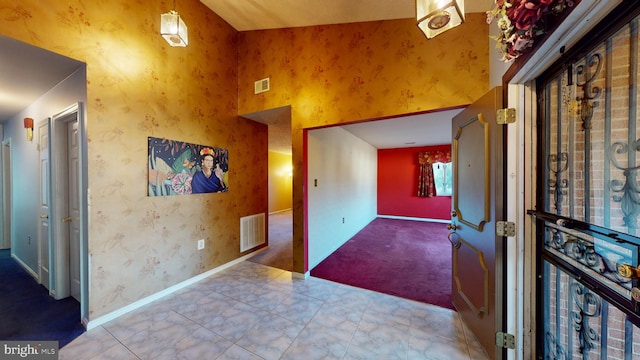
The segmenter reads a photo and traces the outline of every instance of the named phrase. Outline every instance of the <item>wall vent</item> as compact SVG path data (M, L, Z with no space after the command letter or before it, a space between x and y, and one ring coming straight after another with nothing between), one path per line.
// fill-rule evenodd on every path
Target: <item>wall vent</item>
M254 84L254 94L257 94L265 92L270 90L270 78L266 78L256 81Z
M243 252L254 248L265 243L265 213L261 213L240 218L240 251Z

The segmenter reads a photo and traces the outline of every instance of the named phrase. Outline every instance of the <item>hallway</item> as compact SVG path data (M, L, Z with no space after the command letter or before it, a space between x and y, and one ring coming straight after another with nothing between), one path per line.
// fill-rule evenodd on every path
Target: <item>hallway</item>
M58 341L61 348L85 331L80 321L80 304L72 297L56 300L49 296L48 291L23 269L10 255L10 249L0 250L0 320L0 340L53 340Z
M288 271L293 271L293 262L292 237L293 225L292 210L286 210L268 215L268 229L269 249L262 252L250 258L249 261L269 266Z

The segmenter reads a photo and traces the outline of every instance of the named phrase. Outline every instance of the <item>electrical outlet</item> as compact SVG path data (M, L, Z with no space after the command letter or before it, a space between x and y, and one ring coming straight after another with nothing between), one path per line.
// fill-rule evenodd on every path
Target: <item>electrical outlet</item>
M199 241L198 239L197 246L198 250L200 250L204 249L205 245L205 241L204 239L200 239Z
M345 219L343 216L342 221L343 225L345 223Z

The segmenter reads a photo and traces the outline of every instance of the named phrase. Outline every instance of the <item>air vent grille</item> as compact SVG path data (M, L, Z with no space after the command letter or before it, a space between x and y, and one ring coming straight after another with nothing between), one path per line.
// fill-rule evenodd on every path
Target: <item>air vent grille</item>
M266 78L256 81L254 84L254 94L257 94L265 92L270 90L270 78Z
M265 231L265 212L253 215L247 216L240 218L240 251L243 252L263 244L266 242Z

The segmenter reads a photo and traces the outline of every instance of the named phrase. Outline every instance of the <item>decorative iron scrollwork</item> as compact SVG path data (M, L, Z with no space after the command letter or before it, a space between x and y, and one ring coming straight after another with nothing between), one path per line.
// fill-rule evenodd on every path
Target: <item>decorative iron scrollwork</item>
M599 102L595 100L600 97L602 90L599 86L593 86L593 83L597 78L602 68L602 55L598 53L589 55L584 64L576 65L576 85L582 88L583 96L577 96L576 99L580 105L579 107L579 111L583 129L591 129L591 121L593 114L593 109L599 106Z
M571 284L570 291L573 300L578 310L572 312L572 317L574 328L577 331L580 344L580 351L583 355L587 355L592 350L596 348L600 336L595 329L589 326L589 318L594 318L600 316L602 304L599 296L591 292L584 286L579 283L575 282Z
M630 166L631 164L624 166L616 159L616 154L629 154L629 145L621 142L617 142L612 144L608 152L609 158L611 162L617 169L622 170L625 180L614 179L609 181L609 187L613 193L612 198L615 202L621 203L621 209L624 215L623 219L625 226L634 229L638 229L638 216L640 213L640 186L638 183L638 172L640 166ZM640 138L632 143L632 150L637 152L640 151Z
M557 342L555 337L552 333L548 332L545 334L546 338L546 350L545 359L554 360L563 360L567 359L566 351L562 345Z
M596 274L626 289L631 289L631 279L625 278L620 275L617 269L619 264L612 260L604 257L596 251L594 244L586 240L571 236L555 228L546 228L549 235L545 242L545 246L558 252L564 255L571 260L575 261L587 267Z
M561 179L562 173L566 171L568 167L568 152L559 152L561 153L548 155L547 160L547 164L550 174L553 174L553 177L550 176L547 183L549 193L554 196L554 200L553 205L556 211L560 214L560 209L564 196L567 195L567 188L569 187L569 183L567 179Z

